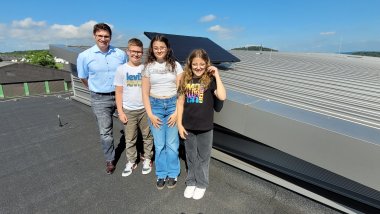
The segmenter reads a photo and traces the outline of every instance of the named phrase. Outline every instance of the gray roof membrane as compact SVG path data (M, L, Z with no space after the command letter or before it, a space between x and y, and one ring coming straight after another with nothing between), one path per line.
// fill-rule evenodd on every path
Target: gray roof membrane
M60 80L71 81L71 77L69 71L55 69L26 63L16 63L14 64L10 64L6 66L0 67L0 84L4 84L21 83L30 82L45 81Z
M4 101L0 102L1 121L0 126L1 145L0 150L0 187L0 213L219 213L339 213L337 211L238 169L213 159L210 165L210 185L203 199L197 201L183 197L186 173L184 161L181 155L181 171L176 189L156 190L154 171L147 175L141 175L141 165L127 178L121 176L125 161L125 147L122 132L123 127L115 117L114 123L115 145L117 149L117 167L114 175L106 175L104 161L99 142L96 123L90 107L69 99L68 94L61 95L33 97ZM61 127L58 118L58 114L61 119Z

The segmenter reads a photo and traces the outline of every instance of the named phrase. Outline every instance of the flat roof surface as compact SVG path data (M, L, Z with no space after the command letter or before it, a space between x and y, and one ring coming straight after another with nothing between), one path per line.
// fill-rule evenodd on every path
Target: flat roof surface
M61 95L34 97L0 101L0 112L1 116L0 129L0 163L0 213L219 213L340 213L335 210L224 163L214 159L210 162L210 185L203 199L197 200L183 198L184 182L186 174L184 160L181 158L181 174L178 179L177 188L157 190L155 186L155 175L154 171L147 175L141 175L141 163L133 174L126 178L121 176L125 161L124 141L121 133L122 127L115 117L114 130L117 150L120 157L115 173L111 175L106 175L103 156L99 143L96 123L90 107L72 100L67 95ZM59 127L58 113L63 126Z
M67 81L71 81L71 77L70 72L65 70L59 69L50 68L42 66L25 63L14 63L7 66L0 67L0 84L6 84L21 83L32 82L51 81L62 80Z
M7 66L7 65L16 64L14 62L8 61L4 61L0 62L0 67Z

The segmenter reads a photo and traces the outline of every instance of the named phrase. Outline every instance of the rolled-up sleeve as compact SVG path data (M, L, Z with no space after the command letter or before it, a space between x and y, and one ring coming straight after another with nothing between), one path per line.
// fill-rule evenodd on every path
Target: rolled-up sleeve
M77 60L77 69L78 77L84 79L88 79L89 75L87 64L85 61L86 58L85 57L83 52L79 54Z

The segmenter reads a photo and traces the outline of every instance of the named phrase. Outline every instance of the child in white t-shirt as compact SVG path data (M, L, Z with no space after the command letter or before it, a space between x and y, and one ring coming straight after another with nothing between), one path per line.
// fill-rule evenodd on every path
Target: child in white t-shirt
M124 124L126 148L127 165L122 173L122 177L129 176L136 167L137 153L136 144L138 133L138 128L142 132L144 152L142 174L148 174L152 169L152 161L151 161L153 154L153 138L149 127L147 114L144 107L142 99L141 82L142 78L141 73L144 67L142 64L143 44L139 39L133 38L128 41L128 49L126 50L128 57L128 62L118 67L116 73L114 81L115 89L115 96L117 109L120 121Z
M161 190L166 186L169 188L174 188L177 182L177 178L180 174L179 147L179 142L178 129L176 124L177 120L177 86L183 72L181 65L176 61L168 39L163 35L158 34L151 39L143 72L142 83L143 100L145 108L149 118L149 124L154 138L155 156L155 165L157 181L156 185L157 189Z

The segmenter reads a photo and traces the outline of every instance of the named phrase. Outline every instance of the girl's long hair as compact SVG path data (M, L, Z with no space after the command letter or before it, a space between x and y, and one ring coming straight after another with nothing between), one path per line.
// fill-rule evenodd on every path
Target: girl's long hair
M165 58L167 65L166 65L170 71L174 72L176 67L175 59L173 54L173 50L171 48L170 44L168 40L165 36L157 34L151 41L149 46L147 58L145 62L145 68L150 64L156 61L157 60L154 54L153 49L153 43L157 41L165 43L165 44L167 48L167 52Z
M211 66L211 62L206 51L202 49L194 49L190 54L186 61L183 74L178 88L178 95L182 95L186 93L186 85L191 82L194 76L193 72L192 71L192 63L195 57L196 58L200 58L204 60L206 65L206 70L200 78L200 79L199 83L202 84L205 90L208 88L212 78L212 76L207 70L208 67Z

